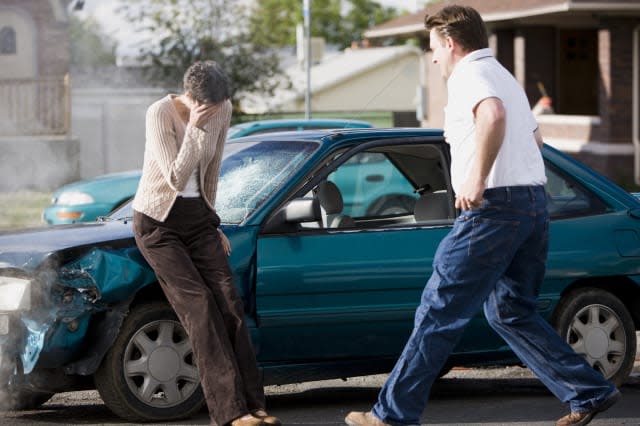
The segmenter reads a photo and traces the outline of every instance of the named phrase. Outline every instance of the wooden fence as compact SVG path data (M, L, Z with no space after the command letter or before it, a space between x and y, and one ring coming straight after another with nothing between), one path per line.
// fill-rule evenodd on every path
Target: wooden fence
M20 136L65 135L69 133L70 127L70 115L71 103L69 75L58 78L18 79L0 80L0 136Z

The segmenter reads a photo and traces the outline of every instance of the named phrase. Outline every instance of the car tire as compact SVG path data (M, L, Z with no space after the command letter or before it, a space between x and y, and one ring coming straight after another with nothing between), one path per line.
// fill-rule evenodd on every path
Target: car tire
M591 366L602 373L606 378L619 386L625 382L629 376L634 364L636 351L636 337L634 323L628 310L618 298L609 292L595 288L587 288L574 291L563 297L557 309L554 323L558 332L577 353L585 357Z
M130 421L166 421L180 419L189 417L201 409L205 402L189 340L185 331L174 312L168 304L163 302L155 302L142 304L132 308L122 326L119 334L111 348L107 353L95 375L96 388L106 405L117 415Z

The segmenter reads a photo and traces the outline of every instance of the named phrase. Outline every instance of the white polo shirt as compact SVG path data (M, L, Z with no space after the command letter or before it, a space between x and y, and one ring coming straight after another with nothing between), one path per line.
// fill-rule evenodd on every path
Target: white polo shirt
M523 89L511 74L493 57L491 49L474 50L458 62L448 80L448 104L445 108L445 138L450 145L452 157L451 172L453 189L458 192L465 181L470 170L476 150L476 133L473 110L481 100L491 97L501 99L506 112L506 125L505 138L486 182L488 188L521 185L538 185L546 183L544 163L534 135L537 124Z

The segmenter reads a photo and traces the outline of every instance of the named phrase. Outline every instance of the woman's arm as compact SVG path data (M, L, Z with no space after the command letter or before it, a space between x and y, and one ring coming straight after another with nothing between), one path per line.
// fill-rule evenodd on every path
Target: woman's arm
M180 145L178 144L176 132L174 126L172 114L166 110L166 104L158 103L148 109L146 117L146 137L147 148L155 160L165 180L173 190L180 191L184 189L189 178L197 166L203 154L207 131L203 129L217 110L218 106L206 105L199 105L191 111L189 121L186 127L184 137Z

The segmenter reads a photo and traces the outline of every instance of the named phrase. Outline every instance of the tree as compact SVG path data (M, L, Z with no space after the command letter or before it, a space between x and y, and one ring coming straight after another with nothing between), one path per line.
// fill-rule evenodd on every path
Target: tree
M279 61L275 53L264 44L250 39L249 34L245 29L248 18L235 0L129 0L117 10L133 26L134 30L144 35L146 40L138 44L140 59L151 63L147 70L147 77L154 83L173 88L181 83L184 71L192 63L198 60L213 59L223 67L231 80L234 105L238 104L236 96L241 91L271 93L283 81L278 76Z
M85 67L86 66L93 67L103 65L115 64L115 52L117 44L112 38L105 34L99 23L95 19L91 17L85 20L81 20L72 15L70 19L70 33L71 64L75 66Z
M397 12L392 8L385 8L375 1L367 0L350 0L351 7L344 18L344 41L349 43L354 40L359 40L364 32L366 30L384 22L394 19L398 16Z
M366 29L396 17L396 11L391 8L385 8L375 1L371 0L310 0L312 20L311 27L311 35L322 37L329 43L334 44L342 48L349 46L353 40L359 40ZM251 31L253 40L258 40L266 45L280 47L296 44L296 25L303 23L302 0L261 0L255 2L251 14Z

